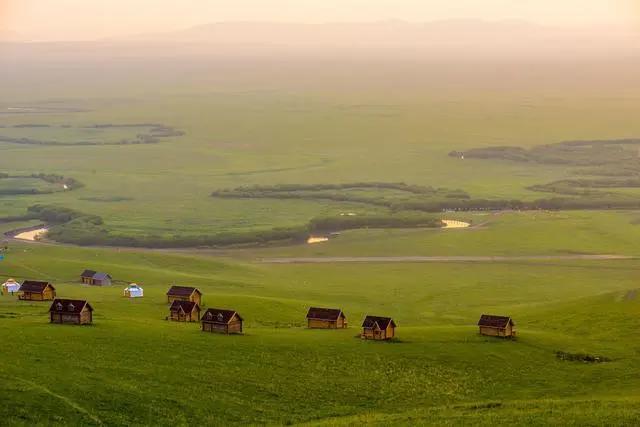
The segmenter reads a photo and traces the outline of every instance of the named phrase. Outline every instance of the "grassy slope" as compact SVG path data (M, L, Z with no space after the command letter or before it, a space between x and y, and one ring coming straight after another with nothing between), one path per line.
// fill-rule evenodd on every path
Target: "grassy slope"
M279 423L324 420L330 423L391 422L477 420L488 421L505 413L515 421L532 420L539 422L558 420L555 409L577 399L594 421L623 420L637 413L638 366L636 348L628 344L638 341L640 302L626 293L635 287L638 262L517 264L282 266L250 265L206 257L52 247L39 245L15 245L0 266L0 274L54 279L60 295L88 298L95 307L95 326L80 328L47 325L47 304L21 303L10 297L0 298L0 337L13 345L1 347L1 393L26 403L0 414L12 424L92 422L92 417L108 424L145 424L160 418L160 424L203 423ZM235 307L246 319L246 335L238 338L200 334L197 326L165 322L164 294L169 282L199 286L205 294L205 306ZM74 283L78 272L86 266L111 271L117 278L137 281L145 287L145 299L132 301L121 298L121 285L110 288L86 288ZM517 320L521 336L516 342L479 338L473 325L479 313L486 311L512 314ZM399 343L368 343L354 337L364 313L390 314L399 322ZM305 309L312 304L344 307L352 327L345 331L309 331L303 328ZM580 351L608 356L615 361L597 366L557 361L553 355L555 350ZM476 403L503 402L504 407L475 411L468 408ZM584 326L595 313L609 313L598 318L602 329ZM580 420L575 408L562 419Z

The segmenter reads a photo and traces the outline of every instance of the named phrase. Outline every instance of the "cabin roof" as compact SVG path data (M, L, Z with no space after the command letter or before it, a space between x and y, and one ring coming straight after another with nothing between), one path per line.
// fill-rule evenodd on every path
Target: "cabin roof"
M234 315L241 321L243 320L241 316L234 310L217 309L215 308L210 308L205 311L202 317L202 322L220 323L227 324L233 319Z
M487 315L483 314L478 322L478 326L490 327L495 328L506 328L511 322L511 325L516 325L513 321L510 316L505 316Z
M179 311L181 308L185 313L189 313L192 312L196 307L199 311L200 308L197 303L189 301L184 301L174 300L171 305L170 307L170 311Z
M81 273L81 277L86 277L93 278L96 273L96 271L92 270L85 270Z
M19 291L36 293L40 293L44 292L47 287L51 285L51 288L55 290L55 289L49 282L43 281L25 280L20 287Z
M392 318L387 317L371 316L366 316L363 322L362 327L367 328L374 328L376 323L380 329L386 329L390 325L396 328L396 325Z
M78 314L82 312L85 307L90 311L93 311L93 309L89 303L85 300L81 300L61 299L56 298L50 307L49 312L64 312Z
M96 280L100 280L111 279L111 276L108 274L103 272L99 272L92 270L84 270L81 275L81 277L86 278L91 278Z
M307 319L312 319L330 321L337 321L341 317L345 317L341 309L311 307L308 312Z
M109 274L101 272L97 272L93 275L93 279L100 280L111 279L111 277Z
M196 292L200 293L200 291L196 288L192 287L178 286L171 286L171 287L166 294L166 295L171 296L189 296Z

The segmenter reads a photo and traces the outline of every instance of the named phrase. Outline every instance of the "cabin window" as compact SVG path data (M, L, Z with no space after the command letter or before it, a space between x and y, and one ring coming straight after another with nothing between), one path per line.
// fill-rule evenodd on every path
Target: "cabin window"
M223 320L223 315L220 313L218 313L217 317L218 321L222 322Z
M63 310L63 305L60 303L59 302L56 306L57 310Z
M69 311L74 311L75 309L75 305L74 307L73 303L69 303L68 308Z
M208 312L210 313L207 313L207 317L208 319L212 319L213 315L212 317L212 313Z

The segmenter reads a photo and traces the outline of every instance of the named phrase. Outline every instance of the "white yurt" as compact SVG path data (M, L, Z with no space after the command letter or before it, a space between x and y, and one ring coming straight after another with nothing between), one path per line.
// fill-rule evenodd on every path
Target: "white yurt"
M142 288L138 285L134 283L129 284L124 290L124 296L130 298L136 298L143 297L144 291L143 293L143 288Z
M3 282L2 289L2 294L7 295L11 294L12 295L20 289L20 284L13 279L11 278L4 283Z

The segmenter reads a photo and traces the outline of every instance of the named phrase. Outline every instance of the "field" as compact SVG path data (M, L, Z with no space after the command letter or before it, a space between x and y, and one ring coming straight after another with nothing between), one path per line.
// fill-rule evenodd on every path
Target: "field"
M0 332L5 343L0 371L4 391L22 404L5 408L2 418L18 425L67 423L146 424L157 418L165 424L287 423L316 422L334 424L431 422L435 424L469 422L486 425L518 423L625 424L639 416L637 348L640 309L636 279L640 265L637 261L567 261L476 263L316 265L270 265L202 255L70 248L33 244L12 244L2 265L4 274L54 280L60 296L88 298L95 308L95 325L87 327L49 326L46 303L22 303L7 295L0 300ZM171 283L197 286L205 293L204 306L236 308L246 319L244 337L202 335L196 324L168 323L164 293ZM121 297L122 287L89 288L78 285L76 276L86 266L111 272L118 279L143 284L146 298L131 301ZM393 315L399 325L397 343L362 342L357 336L359 323L366 313ZM308 305L339 306L347 312L350 328L343 331L308 331L302 326ZM510 313L516 320L520 337L515 341L481 338L473 324L482 312ZM555 351L598 355L612 360L601 364L557 360ZM611 251L631 253L623 247L608 246Z
M184 57L181 61L115 59L97 83L95 75L105 64L86 58L73 64L26 62L11 69L0 83L0 175L0 233L41 223L42 219L22 217L30 206L44 205L82 214L74 226L129 239L178 239L299 229L326 221L359 221L361 225L341 228L327 242L313 245L265 240L255 244L153 249L7 241L0 267L0 278L53 280L59 296L86 298L95 307L94 325L85 327L50 326L47 303L18 302L15 296L0 296L0 396L11 396L10 404L0 405L0 425L226 425L233 424L384 425L633 425L640 416L640 300L638 293L640 214L638 209L420 211L399 204L432 200L516 199L529 202L555 194L580 199L576 191L614 192L635 203L635 182L596 182L576 164L448 155L493 147L518 147L535 153L541 146L568 141L637 138L640 134L637 63L613 69L589 68L577 77L568 65L507 64L504 70L478 63L470 75L465 64L430 64L402 58L392 67L364 58L262 60ZM235 308L246 319L244 336L202 334L197 324L168 323L165 292L171 284L196 286L204 292L204 307ZM309 306L341 307L351 327L338 331L306 330L304 317ZM480 337L475 325L482 312L513 316L519 333L516 341ZM397 340L381 343L358 339L361 321L366 314L392 316L398 324ZM114 287L81 287L77 275L86 268L110 272L116 280ZM387 262L268 263L272 259L354 257L390 257ZM496 256L521 258L476 261L398 262L411 256ZM123 299L122 288L130 281L144 286L144 299ZM467 229L442 229L435 225L440 218L471 222ZM585 260L581 255L619 255L629 259ZM395 221L390 229L370 224L391 218ZM172 135L157 136L159 124ZM560 351L580 360L562 360ZM44 173L52 183L31 175ZM584 361L599 356L601 364Z

